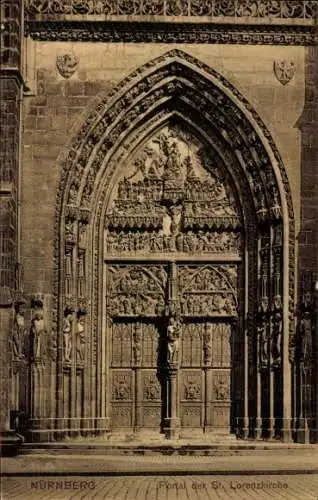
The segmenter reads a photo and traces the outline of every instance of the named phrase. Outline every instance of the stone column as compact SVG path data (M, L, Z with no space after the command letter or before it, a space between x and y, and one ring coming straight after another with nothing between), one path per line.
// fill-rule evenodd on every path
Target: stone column
M10 428L10 399L9 395L11 390L11 348L9 341L12 331L13 309L14 297L17 292L16 270L19 264L18 260L19 230L18 218L19 168L20 116L20 111L23 83L21 72L22 9L20 0L3 0L1 4L1 49L0 62L1 124L0 143L1 158L0 181L0 319L1 334L0 347L1 400L0 421L0 426L2 453L16 451L16 446L21 440Z
M167 439L178 439L180 434L180 418L178 418L178 412L177 414L178 404L177 377L178 369L177 365L171 364L167 369L166 377L167 383L167 398L168 402L167 409L167 416L164 423L165 427L164 428L165 435Z

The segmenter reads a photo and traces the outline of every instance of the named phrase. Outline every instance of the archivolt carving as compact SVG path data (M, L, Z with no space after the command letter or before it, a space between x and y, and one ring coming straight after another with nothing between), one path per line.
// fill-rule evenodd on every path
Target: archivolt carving
M109 194L108 186L114 184L113 176L118 166L128 162L146 142L145 138L162 128L169 121L182 120L205 139L207 145L212 141L209 157L196 155L207 171L229 171L248 207L242 216L248 235L252 235L251 227L259 220L259 228L254 230L257 237L261 227L267 224L280 224L282 217L289 218L289 235L294 238L292 201L287 176L278 152L269 133L255 111L241 94L218 73L180 50L173 50L150 62L129 76L105 97L97 108L87 119L71 145L63 167L57 202L57 237L56 241L54 294L56 319L58 297L60 292L60 318L65 306L65 270L57 271L62 268L60 249L65 249L65 242L74 246L75 258L80 247L86 249L86 264L91 270L92 282L83 289L92 289L87 320L94 362L97 338L97 329L101 308L98 290L101 283L101 240L104 235L104 215ZM114 301L111 310L117 315L158 315L163 297L157 275L157 288L153 295L144 293L151 279L145 270L140 270L140 278L145 287L138 288L134 301L127 301L128 295L116 278L112 279L110 299ZM173 170L174 163L178 163L180 176L191 175L191 165L187 168L185 157L173 159L174 151L168 154L153 154L154 160L163 161L159 168L160 194L167 187L167 195L163 196L162 212L157 211L153 221L157 231L165 215L170 217L170 245L176 245L180 223L178 213L173 214L171 208L178 205L175 200L182 190L174 189L172 178L164 178L164 170ZM231 280L224 270L220 273L227 279L228 289L220 290L217 302L206 306L207 311L235 315L237 305ZM193 202L184 200L189 226L184 234L190 234L195 225L197 244L209 233L213 241L215 232L226 233L225 227L218 230L205 224L203 229L193 222L196 216L191 215ZM249 249L249 274L251 282L249 306L253 312L256 260L255 250ZM293 314L293 275L294 271L293 246L290 244L290 313ZM149 176L151 155L146 157L146 175L128 181L132 185ZM107 220L108 231L112 222L116 236L121 228L112 212ZM108 272L108 277L116 274L128 277L131 282L137 281L122 269ZM86 214L85 236L80 236L80 214ZM125 229L126 240L131 240L129 245L136 245L135 236L131 238L128 225ZM238 247L240 243L230 242L228 248ZM282 195L288 210L288 214L284 213ZM200 201L199 206L210 203L209 199ZM91 227L91 220L98 221L99 226ZM215 194L221 187L217 186L210 189ZM145 223L141 211L142 227L145 233ZM203 208L203 219L210 214ZM236 217L238 213L235 208L230 217ZM170 149L175 139L169 138ZM73 297L76 307L79 297ZM215 292L203 293L214 297ZM151 149L159 152L159 145ZM66 224L70 225L67 232L65 237ZM112 244L119 245L119 238ZM216 184L222 180L216 176ZM189 308L186 300L183 307ZM233 210L233 203L227 206Z

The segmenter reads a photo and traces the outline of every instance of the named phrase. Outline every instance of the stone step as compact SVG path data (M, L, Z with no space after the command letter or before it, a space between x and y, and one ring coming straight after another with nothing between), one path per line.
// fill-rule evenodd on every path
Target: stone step
M110 441L106 442L88 441L72 441L60 443L24 443L20 448L20 454L40 454L44 452L50 454L79 454L84 453L87 455L101 454L99 455L166 455L199 456L227 456L240 455L244 456L258 454L266 455L289 454L300 454L304 452L312 451L316 450L316 446L291 443L255 441L237 441L231 442L227 441L211 443L203 442L191 442L187 441L183 442L178 441L152 442L120 442Z

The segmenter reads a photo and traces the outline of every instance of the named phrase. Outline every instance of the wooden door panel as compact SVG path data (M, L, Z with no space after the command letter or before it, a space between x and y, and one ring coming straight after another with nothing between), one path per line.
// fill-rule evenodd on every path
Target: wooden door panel
M204 392L204 375L201 369L194 369L190 370L186 369L182 369L180 373L179 384L180 403L181 425L185 427L202 427L202 411Z
M161 411L162 391L160 382L157 376L157 370L142 369L142 399L141 403L142 411L142 423L143 427L159 427L161 422Z

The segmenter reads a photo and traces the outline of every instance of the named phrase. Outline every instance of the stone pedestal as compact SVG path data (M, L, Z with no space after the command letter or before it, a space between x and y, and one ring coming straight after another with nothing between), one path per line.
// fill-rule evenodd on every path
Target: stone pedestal
M169 418L165 418L164 425L164 429L165 437L170 440L179 439L180 435L180 419L178 418L173 418L167 417Z

